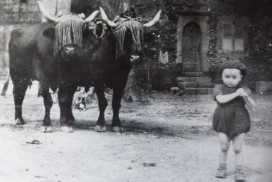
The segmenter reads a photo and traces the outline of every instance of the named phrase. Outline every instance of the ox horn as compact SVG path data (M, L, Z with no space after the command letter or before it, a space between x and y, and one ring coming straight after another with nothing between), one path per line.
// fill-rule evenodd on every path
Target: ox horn
M147 28L152 26L158 22L160 18L161 14L161 10L159 10L156 15L153 19L153 20L150 21L150 22L143 24L143 27L147 27Z
M96 11L95 11L88 17L83 21L86 23L92 22L99 12L97 9Z
M61 20L60 19L49 14L45 8L42 2L41 1L37 1L37 2L39 6L39 8L42 14L47 20L57 23Z
M118 25L112 21L109 20L105 12L102 7L98 8L100 9L101 17L105 23L109 25L111 27L115 27Z

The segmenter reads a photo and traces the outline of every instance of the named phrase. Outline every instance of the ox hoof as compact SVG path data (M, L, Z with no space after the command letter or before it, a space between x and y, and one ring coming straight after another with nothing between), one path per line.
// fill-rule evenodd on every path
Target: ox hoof
M52 130L51 126L42 126L41 131L41 132L46 133L51 133L52 131Z
M113 132L118 132L119 133L123 132L123 128L122 127L114 126L112 129Z
M25 124L24 120L18 118L15 120L16 124L17 125L24 125Z
M106 127L104 126L96 125L94 130L97 132L106 132Z
M61 129L61 131L68 133L70 133L74 132L73 128L70 126L62 126Z

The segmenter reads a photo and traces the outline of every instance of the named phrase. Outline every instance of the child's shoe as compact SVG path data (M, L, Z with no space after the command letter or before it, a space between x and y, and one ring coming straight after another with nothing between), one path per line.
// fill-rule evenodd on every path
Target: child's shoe
M226 178L227 174L226 172L226 168L219 167L215 176L217 178Z
M238 182L245 182L245 176L242 170L236 170L235 173L235 181Z
M220 178L226 178L227 174L226 171L227 167L226 163L221 163L220 162L219 167L215 176L215 177Z

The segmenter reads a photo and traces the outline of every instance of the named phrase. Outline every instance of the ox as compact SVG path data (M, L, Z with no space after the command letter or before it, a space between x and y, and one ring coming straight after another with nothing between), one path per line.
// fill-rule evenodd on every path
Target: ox
M61 124L68 125L73 120L72 113L67 107L70 107L72 102L72 97L77 87L69 88L68 84L80 80L80 84L85 85L90 85L91 83L86 80L84 75L90 75L90 71L86 57L88 50L84 50L86 42L83 41L84 28L86 24L92 22L99 12L99 11L93 12L89 17L85 19L81 16L73 14L64 15L60 17L51 16L45 9L42 3L38 1L39 8L44 16L49 22L42 23L27 27L22 27L11 32L11 39L9 43L10 71L10 75L14 85L13 91L15 106L15 116L16 124L20 125L25 124L22 114L22 105L27 88L31 83L32 80L38 80L40 83L40 92L44 99L45 113L43 124L43 132L50 132L51 130L50 110L53 102L48 89L52 89L54 92L59 86L59 90L58 94L61 113L60 120Z
M137 19L135 13L131 12L124 13L114 21L109 20L104 10L100 8L101 19L107 24L109 30L107 32L106 36L98 38L101 40L101 46L97 46L99 51L93 49L91 54L92 72L94 80L94 85L98 100L100 113L95 128L96 131L106 131L104 113L107 106L107 101L104 92L105 86L113 89L112 107L113 111L112 125L112 129L114 132L118 132L122 131L121 122L119 116L119 112L121 105L121 100L123 96L129 73L132 67L132 62L143 57L144 40L143 39L144 28L153 26L160 18L161 10L157 14L150 22L143 24ZM114 38L110 38L112 33ZM114 44L110 42L114 40ZM94 40L89 41L94 43Z

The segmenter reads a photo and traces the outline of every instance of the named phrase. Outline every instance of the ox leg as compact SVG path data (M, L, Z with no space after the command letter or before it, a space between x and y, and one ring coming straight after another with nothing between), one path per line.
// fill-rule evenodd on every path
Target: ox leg
M61 130L65 132L73 132L72 124L73 124L75 120L73 115L71 105L72 107L73 96L77 88L77 86L75 86L61 85L59 88L58 95L60 111L60 118Z
M119 116L119 111L121 107L121 100L123 96L125 87L126 85L126 81L128 80L121 80L118 82L115 83L119 83L116 88L113 89L114 95L113 93L112 107L113 111L112 128L114 132L122 132L123 130L121 126L121 122ZM127 78L125 75L123 78Z
M39 85L41 86L39 90L40 94L43 96L45 109L45 114L43 122L42 132L52 132L51 126L50 111L52 107L53 103L53 101L51 95L50 95L48 86L44 86L43 84Z
M112 103L113 115L112 124L112 128L114 132L120 132L122 131L120 118L119 117L119 111L121 107L121 101L123 93L124 92L114 92Z
M95 89L98 99L99 110L100 114L99 112L99 117L96 124L95 131L100 132L105 132L106 130L105 124L105 120L104 113L106 108L108 104L106 99L105 96L104 89L104 85L99 85L95 87Z
M25 124L25 122L22 116L22 105L25 95L29 82L30 81L26 78L22 78L18 80L12 79L14 80L13 82L14 84L13 93L15 105L15 120L17 125L21 125Z

